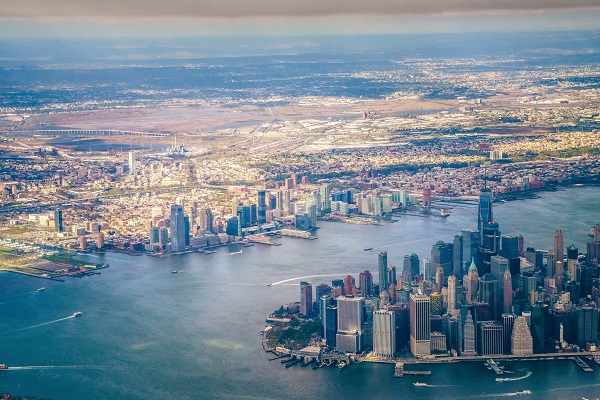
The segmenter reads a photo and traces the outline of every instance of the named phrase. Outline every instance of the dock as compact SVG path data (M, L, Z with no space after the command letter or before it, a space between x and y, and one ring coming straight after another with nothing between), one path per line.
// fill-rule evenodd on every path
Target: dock
M584 360L579 357L575 357L574 360L575 362L583 371L588 372L593 372L593 370Z
M483 363L489 369L494 371L497 375L501 375L504 374L504 367L500 366L497 362L492 359L489 359Z
M394 377L396 378L400 378L404 376L405 375L431 375L431 371L415 370L417 371L408 371L404 370L404 363L402 362L397 362L395 365Z

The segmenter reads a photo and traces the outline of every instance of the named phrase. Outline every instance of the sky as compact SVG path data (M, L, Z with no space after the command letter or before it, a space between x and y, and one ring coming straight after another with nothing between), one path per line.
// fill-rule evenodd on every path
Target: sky
M600 0L168 0L0 0L0 37L95 36L170 36L254 34L261 35L336 34L433 33L453 32L600 29Z

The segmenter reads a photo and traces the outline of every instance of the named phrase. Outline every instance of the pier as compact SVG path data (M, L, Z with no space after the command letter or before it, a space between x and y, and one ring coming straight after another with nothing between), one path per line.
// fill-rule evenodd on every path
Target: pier
M574 360L575 362L583 371L588 372L593 372L593 370L584 360L579 357L575 357Z
M500 366L497 362L492 359L488 359L488 360L484 362L484 366L485 364L488 369L493 370L496 374L500 375L504 373L504 367Z
M404 363L402 362L397 362L395 365L394 377L396 378L400 378L404 376L405 375L431 375L431 371L425 371L421 370L415 371L408 371L404 370Z

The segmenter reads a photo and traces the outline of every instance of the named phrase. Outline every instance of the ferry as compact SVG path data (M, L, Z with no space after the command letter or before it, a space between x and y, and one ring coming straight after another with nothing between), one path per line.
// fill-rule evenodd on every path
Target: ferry
M78 311L74 313L73 316L74 317L78 317L84 314L83 313L83 312Z
M42 288L38 288L37 291L40 292L46 290L46 288L44 287L40 287Z
M514 392L518 395L528 395L532 394L532 391L530 390L525 390L516 392Z
M417 387L424 387L429 386L425 383L421 382L414 382L413 385Z
M9 367L4 364L0 364L0 370L7 370Z

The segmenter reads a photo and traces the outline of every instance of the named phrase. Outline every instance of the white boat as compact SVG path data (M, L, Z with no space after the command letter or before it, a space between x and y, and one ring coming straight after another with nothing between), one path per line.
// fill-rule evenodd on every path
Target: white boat
M74 317L78 317L84 314L83 313L83 312L78 311L74 313L73 316Z
M425 383L421 382L414 382L413 385L417 387L424 387L429 386Z
M515 393L518 395L528 395L532 394L531 390L522 390L524 391L519 391Z
M39 288L37 290L38 292L46 290L46 288L44 287Z
M230 255L240 254L244 251L242 250L240 250L236 252L231 252Z

